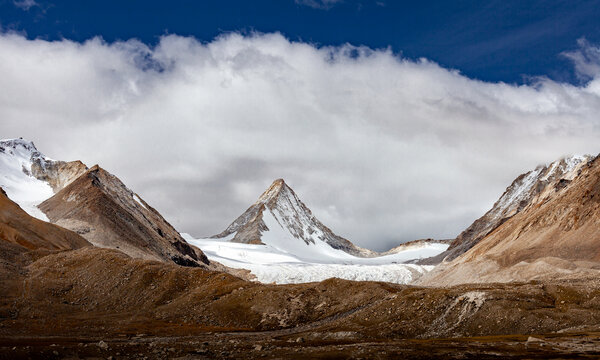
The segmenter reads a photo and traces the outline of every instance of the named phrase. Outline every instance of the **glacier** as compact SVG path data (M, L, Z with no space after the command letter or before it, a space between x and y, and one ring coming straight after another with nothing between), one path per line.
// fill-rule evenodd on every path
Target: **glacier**
M265 283L286 284L316 282L325 280L333 277L342 279L358 281L378 281L402 284L408 284L433 268L433 266L409 264L405 263L412 260L434 256L446 250L449 245L440 243L421 244L408 247L394 254L369 258L357 257L336 249L317 246L313 244L295 248L293 252L289 252L274 245L269 240L279 237L275 244L281 243L288 239L283 232L265 232L263 239L269 244L261 245L230 242L228 238L215 239L211 238L197 239L186 233L181 234L184 239L191 244L201 248L211 261L215 261L232 268L249 270L258 282Z

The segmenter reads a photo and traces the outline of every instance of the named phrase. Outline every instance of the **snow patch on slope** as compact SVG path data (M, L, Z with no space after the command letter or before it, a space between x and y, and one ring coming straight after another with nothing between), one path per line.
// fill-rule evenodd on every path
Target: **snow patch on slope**
M285 253L293 254L304 261L323 261L328 262L332 259L347 260L354 258L353 256L341 250L334 249L331 246L315 237L309 238L312 241L299 241L285 228L280 224L278 220L270 210L263 211L263 221L269 230L262 233L262 242L280 252Z
M32 143L21 139L9 139L5 140L0 140L0 185L5 191L10 199L15 202L30 215L44 221L49 221L45 214L36 206L55 194L48 183L37 179L31 175L31 167L34 159L39 159L42 165L47 161L51 161L38 151Z
M145 209L147 210L147 208L143 203L142 201L137 194L133 193L133 199L141 206Z

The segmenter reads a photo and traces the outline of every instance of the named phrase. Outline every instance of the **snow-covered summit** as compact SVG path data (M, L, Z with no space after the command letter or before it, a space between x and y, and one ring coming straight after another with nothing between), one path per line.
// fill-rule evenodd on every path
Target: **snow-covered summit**
M348 254L365 257L375 255L371 251L357 247L349 241L334 233L314 216L309 208L301 201L293 190L287 185L283 179L277 179L271 185L258 199L258 200L222 232L212 238L229 240L233 242L252 244L266 244L274 246L278 249L296 254L304 254L310 258L328 253L339 257Z
M283 179L280 178L275 180L267 190L261 195L257 201L257 203L266 203L277 199L282 191L285 191L286 187L288 190L289 188Z
M67 162L50 159L37 149L33 142L19 138L0 140L0 185L5 191L10 199L14 201L29 214L42 220L48 221L46 216L37 206L42 202L54 195L54 193L64 187L87 169L85 165L79 161Z
M25 149L26 150L30 152L34 152L38 151L33 142L26 140L22 138L17 138L19 139L1 139L0 142L0 146L4 147L5 148L11 148L15 150L19 148Z
M44 167L51 159L46 158L42 153L38 151L33 142L21 138L17 139L8 139L0 140L0 185L7 194L9 198L17 203L27 212L31 215L48 222L47 217L35 206L53 195L52 187L46 182L38 179L32 175L32 167L35 162Z
M53 159L48 158L38 150L32 141L29 141L22 138L16 139L6 139L0 140L0 152L6 156L12 157L14 161L18 162L26 173L31 173L31 166L34 162L44 166Z
M14 150L23 150L29 153L39 152L32 141L26 140L22 138L16 139L4 139L0 140L0 146Z

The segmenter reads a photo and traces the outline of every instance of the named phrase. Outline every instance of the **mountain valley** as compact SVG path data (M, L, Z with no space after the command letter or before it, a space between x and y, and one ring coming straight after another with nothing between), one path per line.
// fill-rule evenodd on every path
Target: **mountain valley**
M489 212L453 240L418 240L381 253L359 248L321 223L283 180L276 180L252 206L217 236L199 239L178 232L153 208L117 178L96 165L88 169L83 163L51 160L38 151L30 141L17 139L0 141L0 291L0 359L39 358L170 358L193 359L216 358L433 358L592 358L600 356L600 247L598 209L600 194L600 160L590 156L567 157L518 177Z

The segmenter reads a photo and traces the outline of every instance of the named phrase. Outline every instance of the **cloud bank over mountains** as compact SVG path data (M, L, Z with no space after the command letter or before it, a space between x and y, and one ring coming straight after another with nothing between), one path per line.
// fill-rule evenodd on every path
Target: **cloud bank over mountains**
M360 246L381 250L404 241L424 237L450 238L487 210L518 174L567 154L600 152L600 104L599 49L582 40L577 50L565 53L585 81L580 87L539 77L524 85L480 82L426 60L409 61L390 51L351 46L323 47L288 40L280 34L224 35L208 43L176 35L163 36L154 48L135 40L107 44L97 37L86 42L29 40L19 34L0 34L0 133L2 138L23 136L33 141L48 156L63 160L80 159L90 165L98 163L118 176L159 211L179 230L199 236L216 234L256 199L275 178L283 177L322 222Z

